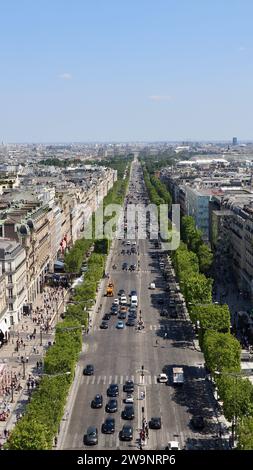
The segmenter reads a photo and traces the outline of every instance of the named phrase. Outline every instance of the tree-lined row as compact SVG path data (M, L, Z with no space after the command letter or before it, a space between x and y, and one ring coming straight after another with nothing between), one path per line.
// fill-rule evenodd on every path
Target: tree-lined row
M88 312L95 300L98 283L104 274L106 255L104 251L108 252L108 240L87 240L83 239L77 241L65 258L65 269L70 272L78 272L85 256L94 243L94 251L90 256L87 263L88 268L81 286L76 287L73 299L73 303L68 305L65 320L57 324L54 344L48 349L44 361L44 375L35 391L23 417L17 424L11 433L5 448L12 450L47 450L52 448L54 436L57 434L63 414L64 408L70 385L73 379L75 367L82 347L82 327L88 327ZM117 186L107 195L109 200L114 202L125 195L127 184L127 178L117 182Z
M202 236L202 232L196 228L195 222L192 216L183 216L181 222L181 236L182 240L186 243L189 249L190 250L197 254L199 262L199 268L201 272L206 273L210 270L213 260L213 255L211 250L207 244L203 242Z
M70 320L66 320L56 327L55 344L50 347L45 358L45 374L51 374L43 376L38 387L33 393L31 401L27 406L24 418L20 419L11 433L6 446L8 450L47 450L52 448L53 440L58 431L59 426L61 421L68 392L74 373L75 365L82 346L81 326L78 321Z
M253 423L253 384L243 376L241 369L241 347L237 339L230 334L230 313L227 305L212 304L212 280L199 272L199 259L195 252L189 250L185 244L181 243L179 248L172 255L172 259L179 282L187 304L191 320L198 325L198 331L199 343L204 354L206 366L215 381L220 399L223 403L223 413L227 420L231 422L235 419L236 430L239 438L238 448L253 449L253 441L252 431Z

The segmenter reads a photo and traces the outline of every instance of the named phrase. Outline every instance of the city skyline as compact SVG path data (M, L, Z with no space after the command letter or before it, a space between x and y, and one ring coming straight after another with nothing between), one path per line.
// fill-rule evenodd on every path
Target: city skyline
M187 2L183 0L177 2L160 0L155 4L151 1L128 2L122 5L115 1L87 3L76 0L75 7L67 1L39 2L34 3L29 0L21 3L13 0L2 6L3 22L0 35L2 45L1 62L3 72L0 78L1 91L0 140L6 142L85 142L230 141L235 134L241 142L253 140L250 122L252 103L251 88L252 62L252 46L251 21L253 6L249 0L202 3L198 0Z

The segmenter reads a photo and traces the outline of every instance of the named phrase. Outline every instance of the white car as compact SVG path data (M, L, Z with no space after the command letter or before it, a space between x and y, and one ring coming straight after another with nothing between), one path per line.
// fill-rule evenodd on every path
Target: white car
M157 378L158 382L161 383L166 383L168 382L168 378L167 374L163 373L160 373Z
M134 246L136 246L137 242L136 244L136 241L133 241L132 244Z
M126 245L131 245L131 243L132 242L128 241L127 240Z
M149 285L150 289L154 290L156 287L154 282L150 283L150 287Z
M130 395L126 397L124 401L125 401L126 404L133 404L134 403L134 399L133 396Z
M169 442L168 443L168 444L165 450L180 450L179 443L178 441L171 441Z
M115 298L113 302L114 305L119 305L119 299L117 298Z
M126 305L127 303L127 299L125 295L122 295L120 299L121 306L122 305Z

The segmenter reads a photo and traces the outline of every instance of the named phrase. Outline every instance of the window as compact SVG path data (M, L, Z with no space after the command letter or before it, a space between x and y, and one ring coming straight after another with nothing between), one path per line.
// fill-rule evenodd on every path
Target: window
M13 289L8 289L8 294L9 298L12 298L13 296Z
M12 275L8 275L8 283L12 283L13 282L12 279Z
M10 303L8 309L9 307L9 311L13 311L13 305L14 304Z

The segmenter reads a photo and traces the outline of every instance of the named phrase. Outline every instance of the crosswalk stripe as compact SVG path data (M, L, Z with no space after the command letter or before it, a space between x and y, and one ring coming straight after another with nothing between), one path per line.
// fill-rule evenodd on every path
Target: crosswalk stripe
M157 376L155 375L153 376L149 374L143 377L140 375L122 376L124 375L118 376L118 375L114 377L110 376L101 376L103 375L95 376L89 376L85 377L85 382L87 385L91 385L103 383L103 385L109 384L112 383L117 383L121 385L123 385L124 382L128 380L132 380L135 384L137 383L141 383L144 385L148 385L157 384Z

